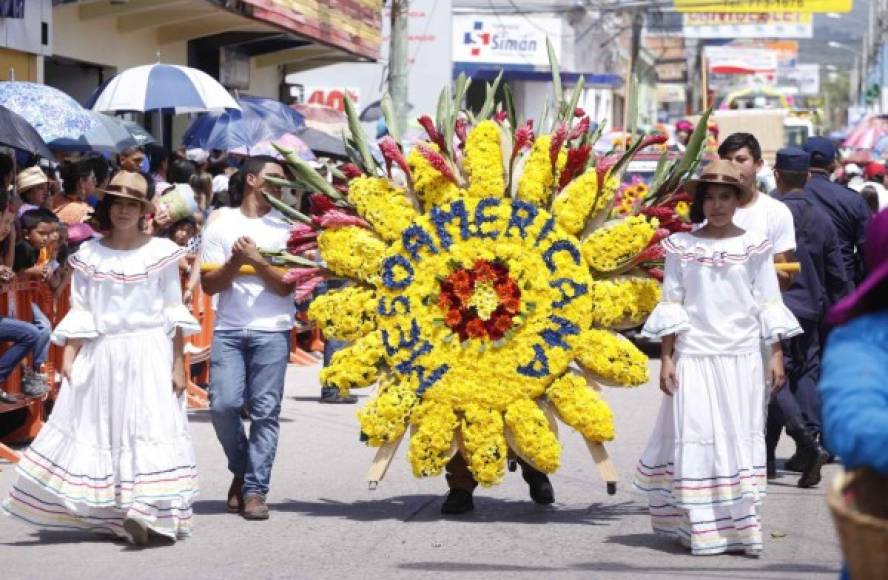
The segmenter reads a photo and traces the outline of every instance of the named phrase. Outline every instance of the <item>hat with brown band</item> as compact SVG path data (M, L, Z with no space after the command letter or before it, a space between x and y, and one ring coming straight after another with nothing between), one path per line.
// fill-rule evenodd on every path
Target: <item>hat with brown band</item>
M155 205L148 199L147 186L147 182L141 174L133 172L123 171L119 171L112 179L106 189L100 190L102 194L138 201L144 205L149 212L155 212Z
M696 195L697 191L701 185L714 184L727 185L733 187L743 195L748 194L748 190L743 184L740 175L735 168L732 162L727 160L720 159L711 162L702 169L700 177L696 179L688 180L684 185L684 190L691 195Z

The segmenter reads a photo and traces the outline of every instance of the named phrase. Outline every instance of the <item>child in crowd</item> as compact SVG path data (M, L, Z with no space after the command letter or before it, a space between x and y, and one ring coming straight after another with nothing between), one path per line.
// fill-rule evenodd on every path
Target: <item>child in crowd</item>
M748 192L732 162L720 159L707 165L700 179L685 183L685 190L694 196L691 217L695 223L707 222L695 232L677 233L662 241L666 264L661 301L644 326L642 335L662 338L660 388L664 394L657 422L636 470L635 487L647 493L654 532L677 538L696 555L739 551L756 557L761 554L764 540L758 511L766 489L764 425L767 394L760 344L763 337L771 352L767 373L772 390L781 388L785 378L780 340L802 333L798 322L782 302L770 242L764 235L745 231L733 223L734 211Z
M45 282L54 293L63 284L67 277L67 267L60 267L50 252L50 244L53 233L57 231L58 218L50 210L40 208L27 211L21 216L20 222L22 238L16 245L13 269L15 273L29 279ZM33 321L39 332L40 337L35 348L32 368L26 370L22 387L23 393L33 396L48 391L46 377L40 370L48 356L50 336L52 330L50 321L35 300L32 304Z
M0 318L0 342L8 342L12 343L0 356L0 403L15 403L16 399L5 391L3 387L6 380L28 353L34 350L41 338L40 332L35 325L20 321L13 317L4 316ZM14 215L8 206L9 197L6 190L0 190L0 248L9 244L14 238ZM10 282L14 277L14 273L9 264L1 264L0 269L0 286ZM34 387L30 386L22 392L35 391Z
M45 207L49 194L49 180L44 172L38 166L33 166L20 171L16 179L16 186L18 191L20 202L17 213L19 218L27 211Z
M135 172L121 171L112 180L94 214L106 235L83 243L69 261L74 270L70 310L53 333L53 342L64 346L62 369L63 384L49 419L20 460L8 501L2 507L28 523L52 529L83 529L111 533L141 547L153 534L171 541L188 536L192 528L192 501L198 491L195 458L187 423L182 336L199 331L199 325L182 304L178 263L185 251L167 239L145 235L139 225L146 214L154 211L145 179Z

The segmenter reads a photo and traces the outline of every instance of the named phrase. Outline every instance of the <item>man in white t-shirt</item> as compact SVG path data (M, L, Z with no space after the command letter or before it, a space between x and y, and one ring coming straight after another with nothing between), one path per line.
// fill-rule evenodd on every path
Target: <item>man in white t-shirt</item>
M233 475L227 503L229 512L240 513L247 519L268 519L266 500L279 434L279 416L290 347L290 331L293 326L295 310L292 285L284 282L282 273L267 263L259 249L276 251L284 249L291 229L279 212L273 209L264 196L266 192L279 198L281 193L279 188L266 181L267 177L284 177L283 167L272 158L253 157L245 162L242 200L232 200L237 207L220 208L203 233L201 263L219 265L218 269L207 272L202 276L202 289L217 299L211 361L210 405L213 425L228 460L228 466ZM241 408L248 406L251 422L249 439L245 433L241 418ZM240 266L252 266L257 274L239 276Z
M774 250L774 262L795 262L794 251L796 247L796 242L793 218L789 209L784 203L758 191L756 184L757 175L763 164L760 144L751 133L733 133L722 142L718 150L720 158L731 161L740 175L749 197L743 200L735 212L733 222L738 226L747 231L763 234L771 243ZM788 289L791 282L791 275L778 272L782 289Z

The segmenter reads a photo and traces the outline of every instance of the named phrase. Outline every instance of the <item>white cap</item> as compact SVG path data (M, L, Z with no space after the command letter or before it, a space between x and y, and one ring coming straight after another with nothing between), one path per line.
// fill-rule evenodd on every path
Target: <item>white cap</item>
M212 193L219 193L227 191L229 187L229 177L224 174L219 174L213 178L212 183Z
M192 149L188 149L186 152L186 158L191 161L197 164L203 164L208 159L209 155L207 151L197 148Z
M860 166L854 163L849 163L844 166L844 171L845 175L862 175L863 172Z

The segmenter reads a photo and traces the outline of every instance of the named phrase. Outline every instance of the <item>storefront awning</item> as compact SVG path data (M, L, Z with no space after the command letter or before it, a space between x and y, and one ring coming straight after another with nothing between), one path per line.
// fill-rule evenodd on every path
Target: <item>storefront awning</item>
M500 66L495 64L455 62L453 66L453 78L458 77L461 72L475 80L494 80L502 72L504 81L525 81L548 82L553 78L549 70L541 70L530 67L511 65ZM584 77L585 85L590 88L597 87L620 88L623 84L623 79L619 75L606 73L588 73L562 72L561 76L563 84L570 85L575 84L580 76Z

